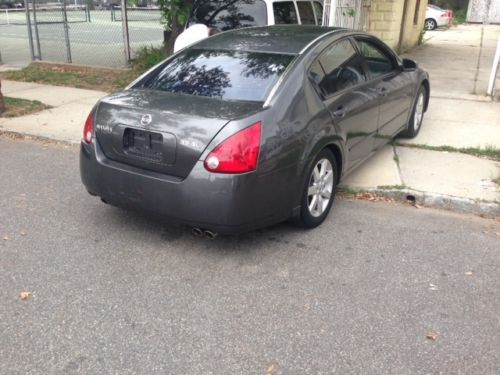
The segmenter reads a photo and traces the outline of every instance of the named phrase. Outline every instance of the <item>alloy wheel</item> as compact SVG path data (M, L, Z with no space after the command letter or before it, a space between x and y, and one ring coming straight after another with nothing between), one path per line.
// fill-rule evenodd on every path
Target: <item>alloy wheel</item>
M423 92L420 92L417 101L415 108L414 120L414 124L413 124L415 132L417 132L422 122L424 110L424 96Z
M321 158L316 164L312 172L308 186L307 201L309 212L314 217L319 217L324 213L328 206L333 193L334 181L334 171L331 162L325 158Z

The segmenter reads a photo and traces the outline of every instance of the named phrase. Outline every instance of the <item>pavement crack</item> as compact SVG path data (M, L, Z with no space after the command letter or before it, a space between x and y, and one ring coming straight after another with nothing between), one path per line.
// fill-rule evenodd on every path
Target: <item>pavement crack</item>
M405 186L406 186L404 181L403 178L400 166L400 159L396 149L396 145L394 144L392 144L393 154L393 159L396 165L396 167L398 175L400 181L400 185Z
M477 84L479 73L480 66L482 53L483 48L484 32L484 27L481 27L481 31L480 44L479 53L474 77L473 90L472 92L475 96L477 93Z

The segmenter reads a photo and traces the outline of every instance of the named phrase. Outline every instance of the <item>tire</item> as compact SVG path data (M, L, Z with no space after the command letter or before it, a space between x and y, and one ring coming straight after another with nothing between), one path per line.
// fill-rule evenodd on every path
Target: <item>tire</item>
M421 85L417 93L416 99L413 108L412 114L407 125L407 129L399 134L400 137L407 138L413 138L417 136L422 126L423 119L425 110L425 105L427 98L427 91L423 85Z
M308 173L304 188L302 193L300 215L297 219L297 223L304 228L312 228L316 227L322 223L328 215L332 205L335 196L338 179L338 168L335 157L331 151L327 149L323 149L316 157ZM325 202L327 196L329 201Z
M427 30L435 30L437 27L437 23L434 19L428 18L430 19L426 19L424 23L424 29Z

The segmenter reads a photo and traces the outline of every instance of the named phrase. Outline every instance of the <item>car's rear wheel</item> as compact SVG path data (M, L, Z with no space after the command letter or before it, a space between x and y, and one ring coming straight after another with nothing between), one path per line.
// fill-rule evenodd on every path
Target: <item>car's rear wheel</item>
M301 202L301 212L297 222L302 226L308 228L313 228L321 224L327 216L331 208L334 199L338 177L338 169L335 157L330 150L324 148L317 156L309 172L303 192Z
M427 92L423 84L419 89L414 105L412 114L409 121L407 125L407 129L398 135L401 137L406 138L413 138L417 136L420 130L422 125L425 108L425 104L427 97Z
M437 22L433 19L426 19L424 23L424 26L425 30L433 30L437 28Z

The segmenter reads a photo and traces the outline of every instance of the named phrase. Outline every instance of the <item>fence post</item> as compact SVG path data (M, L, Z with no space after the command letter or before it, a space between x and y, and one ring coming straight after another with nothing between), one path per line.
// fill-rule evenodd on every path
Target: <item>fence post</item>
M31 26L30 12L29 9L29 0L25 0L25 10L27 27L28 35L29 47L30 49L31 61L34 61L35 59L33 42Z
M63 9L62 7L63 15L63 24L65 37L67 56L67 61L68 63L72 63L71 49L69 35L69 29L67 20L66 1L67 0L63 0Z
M32 0L33 8L33 19L34 25L35 37L37 49L37 55L35 58L39 60L43 60L42 59L40 44L40 40L39 36L37 19L36 12L36 0Z
M121 0L122 23L122 29L124 45L125 61L126 65L128 65L131 59L130 46L129 34L128 25L127 4L127 0Z

